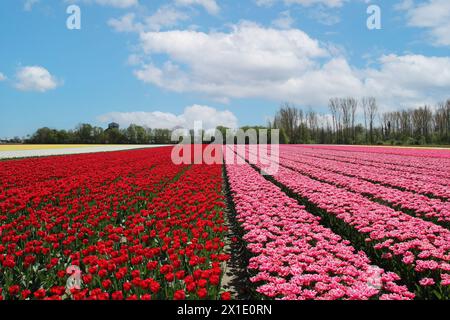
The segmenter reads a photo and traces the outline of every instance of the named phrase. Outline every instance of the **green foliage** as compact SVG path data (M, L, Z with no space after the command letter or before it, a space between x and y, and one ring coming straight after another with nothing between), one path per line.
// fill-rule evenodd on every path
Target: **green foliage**
M80 124L73 130L57 130L46 127L38 129L30 138L25 140L26 143L37 144L154 144L171 144L171 130L165 129L151 129L132 124L127 129L111 128L105 129L87 124Z

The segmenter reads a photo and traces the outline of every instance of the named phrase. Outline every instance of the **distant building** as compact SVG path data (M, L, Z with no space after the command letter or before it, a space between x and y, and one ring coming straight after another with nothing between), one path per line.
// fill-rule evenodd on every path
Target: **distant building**
M108 129L119 129L119 124L114 122L113 122L108 125Z

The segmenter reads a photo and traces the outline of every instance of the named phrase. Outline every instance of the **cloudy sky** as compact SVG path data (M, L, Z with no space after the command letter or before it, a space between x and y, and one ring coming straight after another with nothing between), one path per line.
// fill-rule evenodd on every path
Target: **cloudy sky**
M111 120L124 125L136 123L152 127L190 126L196 120L203 120L207 126L226 125L264 124L282 102L288 101L326 113L328 98L336 96L376 96L382 110L431 104L450 97L450 0L250 0L246 1L220 0L1 0L0 8L0 138L32 133L37 127L72 128L82 121L104 126ZM66 26L67 6L77 4L81 10L81 30L69 30ZM381 8L381 30L369 30L366 23L368 7L374 3Z

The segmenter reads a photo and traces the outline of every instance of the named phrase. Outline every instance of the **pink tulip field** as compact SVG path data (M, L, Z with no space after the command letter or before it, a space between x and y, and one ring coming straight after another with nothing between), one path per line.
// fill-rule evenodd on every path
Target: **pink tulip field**
M256 164L249 160L259 152L248 145L245 154L230 146L225 152L233 152L248 161L244 164L226 164L225 169L231 202L236 220L242 231L242 241L249 255L248 263L249 279L255 295L262 298L293 299L450 299L450 152L446 150L435 150L365 147L286 145L279 148L279 169L274 175L263 175L270 159L261 152Z

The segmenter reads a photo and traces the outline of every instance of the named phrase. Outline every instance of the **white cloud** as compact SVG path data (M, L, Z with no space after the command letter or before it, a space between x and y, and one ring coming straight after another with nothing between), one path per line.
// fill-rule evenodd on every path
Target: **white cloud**
M77 3L75 2L95 3L104 6L109 6L117 8L127 8L131 7L136 6L139 4L139 0L65 0L66 2Z
M25 0L24 5L24 10L27 11L31 11L33 6L40 1L38 0Z
M194 121L202 121L202 125L204 129L209 129L214 128L220 125L232 128L235 128L239 125L237 119L233 113L227 110L223 111L220 111L212 107L199 105L195 105L185 108L183 113L179 115L160 111L148 112L114 112L102 115L98 117L98 120L102 122L109 122L113 121L118 123L122 126L127 126L131 124L146 126L150 128L161 128L172 129L176 127L188 128L193 128Z
M182 12L169 6L163 6L157 10L154 14L146 18L145 21L148 26L150 30L159 30L164 27L172 27L177 25L181 21L188 20L189 16Z
M273 4L277 2L277 0L254 0L254 2L255 2L257 6L267 7L271 7Z
M169 61L164 64L162 70L151 64L145 64L138 70L134 72L135 76L140 80L144 82L156 85L162 88L177 92L184 92L189 91L189 84L190 80L188 76L181 71L178 66L173 64ZM192 82L192 90L197 91L193 86L197 86Z
M414 0L403 0L403 1L398 3L394 5L394 9L397 10L409 10L413 8L414 6Z
M142 22L138 22L134 13L128 13L117 19L113 18L108 21L108 25L109 25L114 29L119 32L133 32L154 31L158 31L164 28L176 26L180 21L184 21L190 18L189 16L181 11L174 8L170 6L163 6L158 9L154 14L144 18Z
M130 54L127 59L127 64L131 66L135 66L141 64L143 61L143 57L138 54Z
M450 46L450 0L429 0L416 6L413 1L404 1L396 8L398 9L407 11L408 26L423 28L427 30L433 44L437 46Z
M257 6L264 7L269 7L273 6L276 2L283 2L286 6L299 5L309 8L308 11L308 16L313 19L322 24L330 26L336 24L340 22L340 18L338 10L335 10L343 6L349 0L283 0L285 1L277 0L254 0ZM278 18L272 22L272 26L273 25L280 28L287 28L285 26L292 25L293 21L291 17L287 16L283 17L283 14L289 13L289 11L284 11Z
M245 69L250 72L262 72L261 76L277 77L278 73L294 72L299 69L307 67L311 58L323 57L327 55L326 51L320 47L319 42L311 38L305 33L299 29L283 30L265 28L253 23L245 22L232 26L230 33L220 32L212 32L208 33L185 30L175 30L163 32L147 32L140 35L142 48L146 54L165 53L174 60L188 64L194 70L204 76L212 76L209 69L222 67L226 73L235 78L234 71Z
M449 98L450 78L450 57L429 57L421 55L407 55L401 56L390 54L392 55L383 55L379 60L381 67L377 69L371 69L365 70L364 75L365 86L367 91L385 101L385 105L395 107L392 102L396 102L397 107L404 105L408 106L429 103L433 104L437 101L443 100Z
M145 65L134 73L138 78L146 82L178 92L189 91L195 91L202 92L217 98L230 97L242 97L259 95L261 88L271 84L279 83L313 67L315 63L312 58L326 57L327 52L319 46L319 42L310 38L307 34L299 30L288 30L266 29L252 23L242 23L233 27L231 33L212 32L208 34L203 32L187 31L148 32L141 34L141 46L145 54L167 54L170 59L160 67L150 64Z
M107 6L111 6L119 8L126 8L138 5L138 0L95 0L98 4Z
M162 63L141 63L135 71L135 76L144 82L173 92L192 92L201 94L219 101L236 98L263 98L278 101L291 101L307 106L326 106L329 98L335 96L355 96L374 95L384 104L390 108L399 107L403 104L414 104L447 98L450 85L450 58L429 57L420 55L386 55L378 59L374 67L363 69L353 68L339 51L328 44L321 43L300 30L294 29L282 30L262 27L252 23L245 22L232 26L230 32L202 32L183 30L174 30L162 32L144 32L140 34L140 45L144 56L150 61L153 55L164 55L168 58Z
M317 8L312 9L309 13L309 17L322 24L329 26L336 24L340 22L340 15L336 14L335 10L326 9L326 8L322 6L318 6Z
M291 16L290 13L290 11L284 11L279 14L279 16L273 22L272 20L272 25L273 25L278 28L283 29L287 29L291 28L295 21L294 20Z
M341 7L344 3L348 1L349 0L285 0L286 5L287 4L299 4L305 6L311 6L319 4L327 6L332 8Z
M335 8L343 6L344 3L350 1L348 0L284 0L283 2L287 5L297 4L303 6L308 7L316 5L324 5L331 8ZM255 0L256 5L260 6L269 7L281 0Z
M25 91L34 91L43 92L54 89L60 84L56 78L50 74L48 70L40 66L27 66L19 68L16 74L16 81L15 86L18 90Z
M219 5L217 4L216 0L175 0L175 3L181 6L186 6L197 5L201 6L209 13L214 15L218 13L219 13L220 9Z
M7 78L4 74L0 72L0 81L3 81L7 79Z
M116 18L112 18L108 20L108 25L112 27L114 29L119 32L138 32L143 31L144 27L142 23L139 23L135 21L136 14L132 13L128 13L117 19Z

